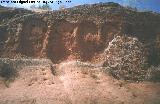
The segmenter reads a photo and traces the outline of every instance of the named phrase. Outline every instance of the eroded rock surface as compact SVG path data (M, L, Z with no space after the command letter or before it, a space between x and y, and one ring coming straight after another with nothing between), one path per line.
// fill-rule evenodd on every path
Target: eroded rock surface
M160 50L159 46L160 22L160 15L158 14L147 12L139 12L129 9L120 6L120 5L112 3L101 3L103 4L85 5L63 10L61 11L54 11L38 13L35 12L15 9L3 8L0 10L2 19L0 29L0 36L1 34L0 43L0 57L7 57L11 58L22 57L35 57L33 58L43 57L51 59L55 63L59 63L66 60L70 60L79 59L86 62L97 62L98 58L104 51L108 46L115 36L124 36L129 37L136 38L144 45L144 49L142 50L146 52L146 57L149 65L158 65L160 61ZM11 17L7 16L8 13L10 13Z
M160 57L160 15L155 13L147 12L140 12L127 8L126 8L114 3L99 3L101 4L85 5L57 11L49 11L37 12L21 9L16 9L0 7L0 89L0 104L159 104L160 102Z

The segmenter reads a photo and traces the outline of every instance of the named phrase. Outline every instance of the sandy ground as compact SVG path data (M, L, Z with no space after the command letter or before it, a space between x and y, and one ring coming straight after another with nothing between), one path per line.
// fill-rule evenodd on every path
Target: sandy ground
M65 63L60 64L55 67L56 73L48 67L44 66L30 66L22 68L18 73L19 75L15 80L15 81L10 83L8 88L1 77L0 84L0 104L160 104L160 83L145 82L137 83L131 83L117 80L112 77L102 70L102 68L97 68L86 66L81 65L77 65L73 62L63 64Z

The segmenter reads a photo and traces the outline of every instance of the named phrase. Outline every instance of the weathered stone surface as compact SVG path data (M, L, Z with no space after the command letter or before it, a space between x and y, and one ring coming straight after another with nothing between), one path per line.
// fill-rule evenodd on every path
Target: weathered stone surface
M124 36L116 36L109 44L107 48L104 53L105 53L105 59L104 66L109 66L111 68L113 76L117 77L118 79L133 80L144 80L145 78L146 73L147 69L146 64L146 56L144 51L144 47L142 43L136 38Z
M160 59L159 37L160 31L160 15L155 13L147 12L139 12L131 9L125 8L117 4L113 3L99 3L101 4L87 5L79 6L59 11L50 11L39 13L22 9L0 8L0 16L2 21L0 21L0 57L16 58L19 57L32 57L37 58L41 57L50 58L54 63L58 63L67 60L71 60L80 59L78 60L93 62L98 63L96 59L100 56L107 47L114 37L118 35L124 35L137 38L144 46L143 51L147 52L146 53L147 61L150 65L159 65Z

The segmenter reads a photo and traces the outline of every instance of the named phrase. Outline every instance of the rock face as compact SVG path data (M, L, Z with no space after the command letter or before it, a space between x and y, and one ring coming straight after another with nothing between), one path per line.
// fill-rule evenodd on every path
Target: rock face
M63 61L70 60L80 60L85 62L100 63L104 63L105 66L113 66L117 62L121 65L116 68L122 69L128 66L127 70L142 69L143 63L145 58L145 63L149 66L153 65L156 66L160 64L160 15L155 13L145 12L140 12L126 8L114 3L102 3L98 4L78 6L73 8L56 11L50 11L43 13L39 13L21 9L0 8L0 17L2 21L0 21L0 58L20 58L25 57L40 58L47 58L51 59L53 63L59 63ZM132 73L137 73L137 71L133 72L126 72L135 75ZM115 47L121 47L118 45L122 45L122 49ZM114 43L115 45L110 45L110 43ZM113 46L113 53L111 47ZM114 57L118 58L116 61ZM108 55L110 57L107 60ZM120 57L124 55L124 58Z
M126 34L132 37L136 37L144 44L145 44L150 57L150 64L159 64L159 46L154 44L160 44L157 42L160 32L160 24L160 18L159 14L150 13L144 12L138 12L124 8L117 4L111 3L103 4L87 5L75 7L70 9L66 9L61 11L57 11L42 13L37 13L25 10L22 10L3 8L0 10L1 14L0 38L1 36L0 43L1 43L0 48L1 57L25 56L30 57L46 57L51 58L53 62L57 63L64 60L69 59L80 59L84 61L92 61L93 57L103 52L115 35ZM154 57L156 58L157 62L151 63ZM8 16L9 13L12 16Z

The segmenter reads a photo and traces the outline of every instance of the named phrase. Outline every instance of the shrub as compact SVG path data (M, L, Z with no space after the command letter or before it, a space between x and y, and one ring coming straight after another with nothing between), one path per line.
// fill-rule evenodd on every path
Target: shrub
M5 63L1 63L0 66L0 77L4 78L5 82L9 82L14 80L18 74L17 73L17 72L13 67L12 65Z

